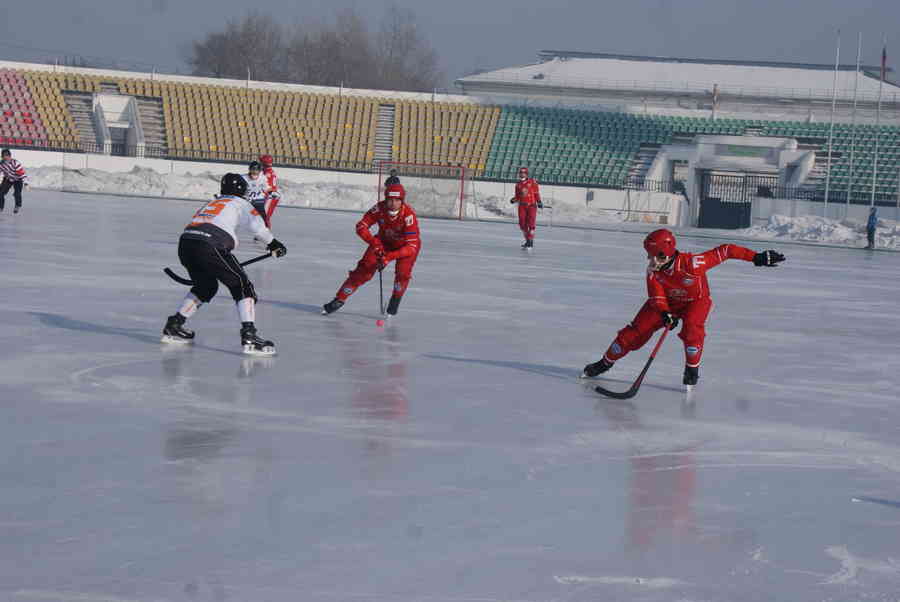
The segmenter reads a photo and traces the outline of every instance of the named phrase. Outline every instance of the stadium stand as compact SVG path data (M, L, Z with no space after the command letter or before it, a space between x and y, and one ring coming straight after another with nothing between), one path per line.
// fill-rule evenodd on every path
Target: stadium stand
M392 161L468 167L471 177L512 181L517 167L524 164L544 183L618 187L639 183L660 146L674 141L688 143L699 134L792 137L817 155L809 186L821 186L827 161L828 124L758 119L707 118L519 106L493 106L467 103L239 87L155 79L32 70L1 69L0 74L0 137L5 144L94 151L96 139L90 121L91 93L108 92L132 95L137 99L150 156L215 160L249 160L263 151L273 155L278 163L316 168L369 170L375 162L379 107L394 107L392 138L388 155ZM833 189L870 186L878 145L877 194L896 194L900 158L900 127L835 124L831 171Z
M14 70L0 69L0 122L0 144L39 145L45 143L49 136L37 104L26 79L22 74Z
M483 176L492 179L514 179L517 166L528 165L541 181L565 184L597 184L612 187L626 186L635 174L635 164L642 146L657 146L679 140L687 143L696 135L706 134L791 137L798 139L817 152L817 162L827 161L829 124L763 120L717 119L659 115L647 115L548 108L503 107ZM879 159L876 190L877 194L889 194L896 191L900 158L900 128L888 126L836 124L832 148L832 183L838 187L861 186L871 182L877 139ZM849 174L851 144L853 148L853 175Z
M501 112L499 107L449 103L436 103L421 101L396 101L395 136L392 157L394 161L456 166L461 165L473 171L476 177L485 171L489 149Z

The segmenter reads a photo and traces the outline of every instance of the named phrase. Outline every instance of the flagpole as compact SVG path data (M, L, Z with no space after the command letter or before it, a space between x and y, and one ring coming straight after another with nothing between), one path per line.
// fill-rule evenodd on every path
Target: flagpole
M879 128L883 86L885 77L886 61L886 34L883 37L883 48L881 65L881 69L878 100L876 114L875 148L874 153L874 161L871 190L871 195L870 206L874 207L875 201L875 191L878 168L878 156L880 133Z
M830 190L833 138L835 109L836 107L836 94L838 70L840 57L840 30L837 31L837 43L836 58L833 82L833 89L831 111L831 117L828 141L828 149L826 175L825 197L824 199L823 214L827 219L827 209Z
M854 179L854 173L853 168L854 164L857 106L857 97L861 56L861 43L862 37L861 30L858 34L858 48L854 88L852 115L851 142L849 168L849 180L847 188L847 196L846 203L847 207L846 214L849 215L850 205Z

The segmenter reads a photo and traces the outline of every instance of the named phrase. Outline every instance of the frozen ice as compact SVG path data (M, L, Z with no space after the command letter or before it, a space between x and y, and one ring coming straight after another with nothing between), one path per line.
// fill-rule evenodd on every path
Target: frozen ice
M789 257L778 269L733 260L709 272L714 301L700 383L690 404L680 390L683 355L679 339L669 336L637 397L627 404L599 398L578 376L584 364L594 361L646 298L641 233L539 227L533 253L522 252L520 234L513 224L422 220L423 250L398 316L379 329L377 277L332 316L319 315L364 249L354 232L357 213L278 208L273 225L289 254L248 267L260 297L256 320L261 336L276 340L277 357L243 357L235 308L225 290L187 323L198 333L193 347L162 346L158 340L166 317L177 309L185 290L162 274L164 265L177 270L176 238L198 203L31 190L21 214L0 213L2 422L0 428L0 600L19 601L349 601L430 602L892 600L900 589L897 341L900 276L896 254L767 242ZM626 389L646 359L649 347L622 359L601 383ZM704 250L721 241L681 236L683 250ZM263 251L249 239L236 252L244 260Z

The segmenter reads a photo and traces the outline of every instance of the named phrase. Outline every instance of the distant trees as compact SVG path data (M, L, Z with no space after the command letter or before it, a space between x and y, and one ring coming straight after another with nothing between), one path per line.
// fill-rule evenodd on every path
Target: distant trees
M338 12L332 22L309 23L293 27L283 26L271 16L257 12L249 12L243 18L229 20L223 31L209 33L202 39L192 43L186 57L194 75L243 79L250 75L251 79L318 85L415 91L430 91L439 85L443 77L439 67L437 55L420 31L413 11L392 6L385 12L377 30L373 31L360 13L354 9Z

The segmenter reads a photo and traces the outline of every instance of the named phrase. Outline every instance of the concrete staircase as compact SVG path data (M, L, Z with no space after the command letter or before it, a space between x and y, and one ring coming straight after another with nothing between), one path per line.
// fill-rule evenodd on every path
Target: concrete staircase
M375 142L375 150L374 157L376 161L390 161L393 157L392 148L393 150L395 115L395 105L391 104L380 104L378 111Z
M148 156L165 156L168 152L163 106L161 98L136 96L138 115L143 132Z
M98 136L93 119L93 95L89 93L65 91L63 93L67 108L74 120L80 145L83 149L96 152L99 142Z
M655 144L647 143L641 145L629 169L627 177L629 182L642 182L646 177L659 151L661 144Z

